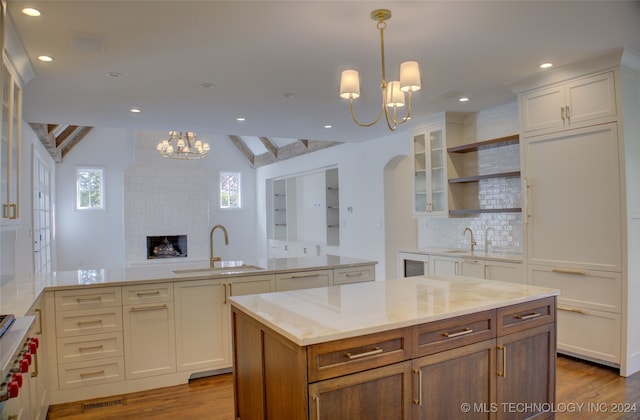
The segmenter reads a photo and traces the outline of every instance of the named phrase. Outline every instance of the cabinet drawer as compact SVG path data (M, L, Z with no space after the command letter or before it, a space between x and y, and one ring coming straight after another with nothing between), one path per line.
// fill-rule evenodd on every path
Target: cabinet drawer
M318 270L314 271L309 271L290 273L276 274L276 291L280 291L295 290L330 286L333 282L333 270Z
M337 268L333 270L333 284L336 285L360 282L375 281L375 270L373 266L358 266L360 267Z
M551 297L501 308L497 309L497 332L498 336L502 336L527 329L553 322L555 321L556 307L556 301L555 297Z
M589 358L593 360L614 363L620 363L620 342L621 318L619 314L562 305L558 305L557 340L558 352Z
M352 373L366 370L410 359L411 353L410 343L411 335L410 329L401 329L313 345L308 347L308 369L309 381L313 382Z
M123 305L131 305L149 303L168 302L173 301L173 283L159 283L161 284L137 285L125 286L122 288L123 298Z
M416 356L423 356L490 339L496 337L496 311L492 310L439 321L432 322L420 325L413 329L414 340L417 350Z
M121 333L120 332L110 333L63 338L57 340L57 349L58 363L67 363L108 358L113 357L119 357L123 356L123 346L122 342L123 338Z
M56 313L56 331L57 337L66 337L120 331L122 331L122 309L119 307L115 308L107 308L60 312Z
M71 389L94 385L123 381L124 379L124 361L122 357L117 357L96 361L89 361L65 364L58 364L59 383L60 389Z
M55 311L66 311L107 307L122 306L121 287L106 287L104 288L90 288L79 290L67 290L55 291Z
M558 304L562 305L577 306L599 310L614 312L621 312L621 278L620 273L546 267L531 267L530 272L531 284L544 287L559 289L561 293L558 297Z

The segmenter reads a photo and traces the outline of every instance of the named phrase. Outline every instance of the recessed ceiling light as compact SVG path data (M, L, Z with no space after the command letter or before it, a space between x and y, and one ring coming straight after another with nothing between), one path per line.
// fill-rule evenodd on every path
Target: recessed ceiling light
M334 127L333 126L329 124L328 124L324 125L325 130L326 129L330 129Z
M133 108L129 110L131 111L129 112L134 113L139 113L142 111L138 108Z
M123 74L119 72L110 72L106 75L110 78L119 78L123 77Z
M545 62L545 63L540 64L540 68L545 69L549 68L553 66L553 64L549 62Z
M53 61L53 58L49 56L45 55L42 55L38 56L38 58L39 60L45 62L49 62Z
M293 98L295 95L294 93L290 92L286 92L282 94L283 97L287 99Z
M459 100L459 102L467 102L471 99L468 97L461 97L457 100Z
M215 85L213 83L205 82L206 83L201 83L201 87L211 89L209 88L213 88Z
M37 9L28 7L23 9L22 8L22 13L28 16L33 17L37 17L41 15L41 12Z
M235 119L239 122L243 122L246 121L246 117L238 117Z

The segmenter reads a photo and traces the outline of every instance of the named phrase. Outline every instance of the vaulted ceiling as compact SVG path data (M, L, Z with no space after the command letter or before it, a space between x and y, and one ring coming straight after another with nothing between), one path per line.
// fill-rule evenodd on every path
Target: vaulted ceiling
M385 6L393 11L385 33L387 78L397 78L400 61L417 60L421 66L423 89L415 95L414 118L399 131L415 128L433 113L444 111L474 112L516 100L505 84L539 72L542 61L552 61L556 67L627 47L640 52L640 2L636 1L367 1L188 1L44 0L27 2L43 14L33 19L21 13L25 0L9 0L7 9L35 77L25 85L23 116L62 158L72 143L63 141L64 131L73 127L120 127L149 130L174 130L221 134L248 148L254 164L290 154L285 147L312 150L316 141L358 142L390 134L384 123L363 129L352 122L347 103L338 97L339 72L350 67L360 71L362 95L355 105L357 117L368 121L378 113L381 72L379 34L369 12ZM40 62L37 57L43 54L53 56L53 62ZM288 139L294 146L278 145L275 139ZM457 102L461 95L471 98L467 103Z

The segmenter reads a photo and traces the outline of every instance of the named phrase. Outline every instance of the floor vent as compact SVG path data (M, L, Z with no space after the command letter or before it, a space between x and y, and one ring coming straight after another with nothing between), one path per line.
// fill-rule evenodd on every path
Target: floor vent
M124 404L124 400L122 398L110 400L104 401L94 402L82 403L82 412L89 410L108 407L119 406Z

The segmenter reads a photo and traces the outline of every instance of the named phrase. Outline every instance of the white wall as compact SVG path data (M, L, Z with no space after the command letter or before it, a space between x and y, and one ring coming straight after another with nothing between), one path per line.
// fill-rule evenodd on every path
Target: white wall
M55 163L30 127L30 126L23 122L22 127L21 161L20 172L20 204L21 224L18 229L0 232L0 275L12 275L31 274L33 270L33 238L32 223L33 209L32 186L32 168L33 152L38 153L44 162L51 170L52 177L55 177ZM51 194L55 199L55 185ZM54 237L53 247L55 251L55 237Z
M409 135L405 133L395 133L383 138L360 143L349 143L325 149L257 169L256 199L260 210L257 215L259 239L261 247L260 256L266 259L267 240L266 231L266 179L293 175L331 166L337 165L339 171L340 193L340 255L378 261L376 272L377 280L385 278L384 169L388 162L397 156L408 156L410 148ZM351 213L346 208L352 208Z
M145 148L138 148L138 158L143 161L156 158L155 144L166 137L166 132L136 132L120 129L96 128L74 148L59 166L56 181L58 197L57 215L58 249L58 270L84 268L117 268L137 259L136 255L128 257L125 246L125 190L124 177L127 170L135 164L135 137L147 145L149 155L144 155ZM179 178L184 170L195 162L205 178L201 193L208 209L198 206L198 212L207 212L196 235L189 244L189 254L202 259L208 258L209 248L208 238L210 228L215 224L223 224L229 232L229 246L225 246L223 235L217 231L215 238L215 254L225 259L255 259L257 252L255 228L255 171L227 137L198 132L200 138L209 142L212 150L207 157L197 162L169 161L160 160L158 169L166 178ZM76 168L81 166L97 166L106 168L107 197L107 207L105 211L80 212L74 209L74 203ZM241 171L243 194L243 208L239 210L222 210L218 208L218 177L220 171ZM166 202L186 207L190 206L190 200L166 192ZM148 216L145 212L139 212L137 216L144 218ZM158 188L154 183L149 183L147 188ZM142 245L146 247L146 236Z

